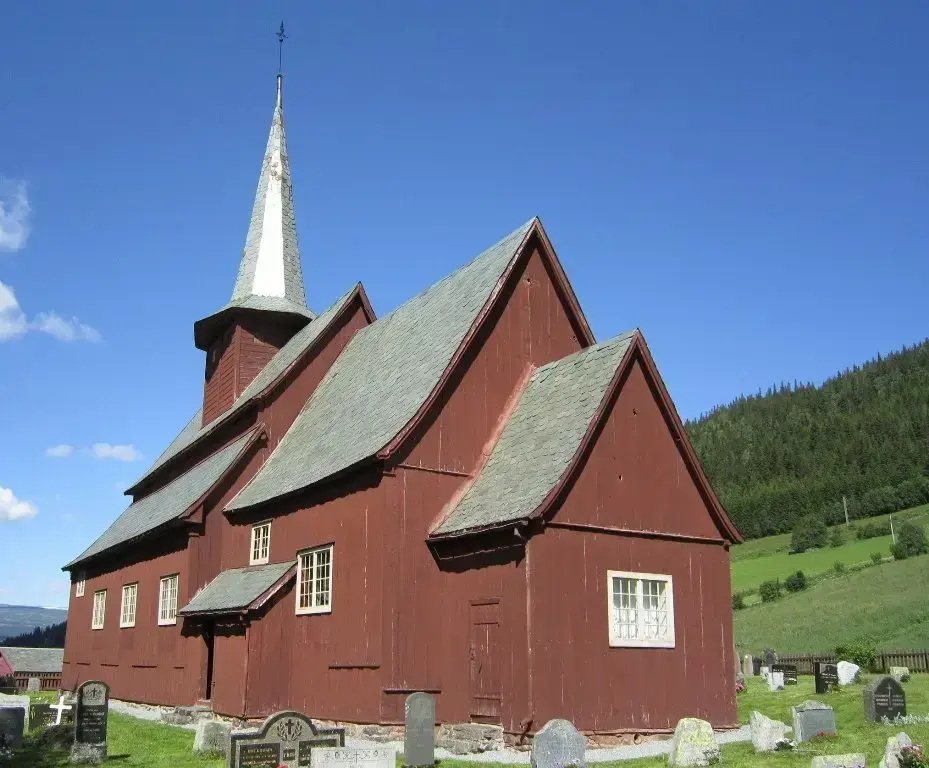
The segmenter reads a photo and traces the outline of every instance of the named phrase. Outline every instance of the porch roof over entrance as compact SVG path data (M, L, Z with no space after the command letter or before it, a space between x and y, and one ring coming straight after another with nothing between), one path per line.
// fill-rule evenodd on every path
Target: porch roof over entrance
M184 615L243 613L258 608L295 574L295 560L282 563L233 569L222 572L194 596L188 604L177 613Z

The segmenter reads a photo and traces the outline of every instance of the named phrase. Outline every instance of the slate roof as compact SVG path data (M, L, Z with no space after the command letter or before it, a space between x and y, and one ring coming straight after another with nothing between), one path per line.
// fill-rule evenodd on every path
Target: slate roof
M254 434L253 430L197 465L170 483L130 505L91 546L64 568L68 569L91 557L149 532L179 517L204 495L237 460Z
M266 592L295 565L295 560L282 563L247 567L229 570L222 572L197 594L179 613L184 614L241 612Z
M309 486L376 454L404 428L433 391L462 341L493 292L535 222L534 218L466 265L384 317L359 331L347 345L264 466L244 489L227 505L226 510L242 509Z
M259 394L270 385L290 367L328 328L330 324L343 308L356 288L353 288L342 296L315 320L307 325L291 338L285 346L274 356L245 389L229 410L205 426L202 425L202 408L197 410L193 417L147 471L134 483L133 488L148 478L159 468L183 450L224 423L243 408L252 398Z
M58 648L34 648L6 647L0 646L0 653L6 660L15 673L61 673L63 668L63 659L64 649Z
M473 484L444 521L431 534L439 536L492 527L527 518L537 509L568 468L606 392L607 388L636 333L632 331L543 366L533 375L483 469Z

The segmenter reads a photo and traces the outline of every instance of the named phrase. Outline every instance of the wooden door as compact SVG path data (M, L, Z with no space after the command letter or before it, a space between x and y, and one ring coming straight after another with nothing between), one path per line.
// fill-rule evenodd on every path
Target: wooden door
M499 645L500 615L498 598L476 601L471 601L470 609L470 719L474 722L500 724L502 716L502 684Z

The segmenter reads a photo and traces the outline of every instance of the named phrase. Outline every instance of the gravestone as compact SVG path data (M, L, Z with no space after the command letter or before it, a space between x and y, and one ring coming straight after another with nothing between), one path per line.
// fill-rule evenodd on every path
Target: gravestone
M900 732L896 736L888 737L885 748L885 752L879 764L878 768L901 768L900 759L903 748L913 746L913 742L905 732Z
M752 676L759 676L761 673L762 661L760 658L752 657Z
M678 722L672 740L668 760L668 766L707 766L719 763L720 757L720 749L710 723L696 718L684 718Z
M23 716L26 729L28 730L29 726L29 710L31 705L31 701L30 697L23 695L6 695L0 694L0 707L8 707L19 708L23 710Z
M860 673L860 667L852 662L844 661L839 661L836 666L838 674L838 681L840 686L850 685L858 681Z
M230 742L231 726L223 721L202 719L197 722L196 727L193 748L193 753L197 755L226 755Z
M56 724L56 713L48 703L32 703L30 706L29 719L31 730Z
M750 655L744 655L742 662L742 673L744 677L755 676L754 658Z
M902 666L891 666L888 672L889 675L900 682L906 682L910 680L910 671L908 667Z
M570 721L563 719L553 719L546 723L544 727L534 735L531 747L530 763L532 768L584 768L585 764L584 756L586 745L586 739L574 726Z
M763 660L764 666L768 667L769 671L778 661L778 657L775 651L769 648L765 650L763 656Z
M798 672L797 665L776 663L771 668L772 673L780 673L783 675L784 685L794 685L798 684Z
M823 662L814 662L813 666L815 686L815 690L817 694L821 694L838 689L839 685L838 673L836 664Z
M71 762L78 764L99 764L107 758L107 728L108 720L109 686L101 681L87 681L78 688L77 692L74 741L71 753Z
M785 686L784 673L771 671L767 676L767 683L770 691L773 692L783 690Z
M810 768L866 768L866 755L863 753L853 753L851 754L818 756L813 758Z
M259 728L233 731L230 737L229 768L310 768L314 749L322 747L345 747L345 728L319 728L307 717L301 713L293 711L282 711L269 716Z
M0 706L0 749L18 749L21 745L26 726L25 711L19 706L12 707Z
M313 768L396 768L396 750L385 747L362 748L352 747L317 747L312 750L311 764Z
M416 692L407 697L405 704L404 764L411 767L432 766L435 762L435 699L433 695L423 692Z
M55 714L54 724L71 723L74 721L74 709L72 705L67 704L68 698L64 694L60 695L58 703L49 707Z
M750 716L750 725L751 741L756 752L771 752L780 749L782 744L789 742L788 732L791 731L791 727L779 721L771 719L757 711L753 711Z
M865 716L868 721L875 723L886 719L892 721L899 716L906 716L906 702L904 690L902 684L890 676L883 676L871 682L864 690L864 702Z
M40 692L42 688L41 685L41 679L34 677L29 677L27 683L27 692L30 693Z
M792 708L794 742L799 743L807 741L820 734L831 735L837 735L834 709L824 703L811 700L807 700L801 704Z

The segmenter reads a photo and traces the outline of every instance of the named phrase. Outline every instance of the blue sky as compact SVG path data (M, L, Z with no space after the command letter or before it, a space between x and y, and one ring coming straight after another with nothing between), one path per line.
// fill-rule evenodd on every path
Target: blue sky
M286 16L285 113L307 292L311 306L322 309L360 278L380 315L420 291L535 214L541 216L598 338L640 326L684 418L781 380L821 380L838 369L929 336L924 297L929 281L929 57L925 45L929 6L924 2L740 3L491 1L188 3L10 3L0 33L0 64L8 76L0 93L0 425L0 602L66 605L68 586L58 567L84 548L127 504L121 492L153 460L199 404L204 360L192 344L192 322L220 307L231 293L273 107L277 24Z

